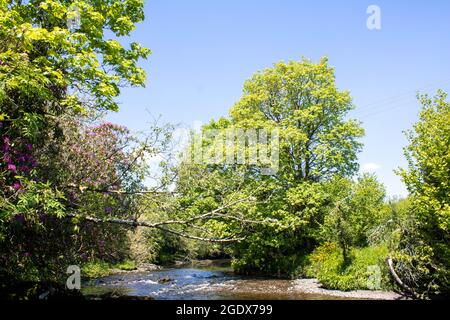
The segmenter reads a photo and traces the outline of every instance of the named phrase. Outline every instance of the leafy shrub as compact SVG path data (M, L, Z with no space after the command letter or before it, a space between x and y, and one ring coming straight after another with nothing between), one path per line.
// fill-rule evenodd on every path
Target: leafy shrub
M450 294L450 183L450 151L449 147L450 137L450 104L447 100L448 95L440 89L434 98L427 95L418 96L419 100L423 106L419 116L419 121L406 134L410 144L403 150L408 163L408 167L398 171L408 189L411 200L410 210L415 223L412 227L402 233L397 259L399 260L397 265L400 276L407 284L425 296L437 294Z
M81 273L83 277L90 278L95 278L107 276L111 274L111 265L104 261L96 260L97 261L92 261L87 263L82 266L82 270Z
M132 260L126 260L124 261L119 263L115 265L113 266L121 270L129 271L136 270L137 268L136 262Z
M385 265L384 261L388 254L388 248L382 245L362 248L351 248L349 260L345 263L342 252L336 243L328 242L317 248L309 257L309 265L306 269L306 275L310 277L316 277L322 284L325 288L343 290L343 291L362 289L375 289L370 285L374 282L369 281L371 274L371 269L380 270L380 289L390 289L388 271Z
M105 261L99 260L96 260L85 263L82 267L82 276L86 278L98 278L107 276L113 273L113 269L118 269L128 271L136 270L137 266L136 262L132 260L125 260L121 262L115 263L109 263Z

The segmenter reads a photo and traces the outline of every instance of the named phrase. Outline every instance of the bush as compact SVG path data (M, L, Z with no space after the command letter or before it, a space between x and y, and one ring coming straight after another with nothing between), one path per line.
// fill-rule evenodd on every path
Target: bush
M94 260L84 264L82 267L82 276L89 279L96 278L104 277L112 274L114 269L118 269L126 271L131 271L137 269L137 265L135 261L131 260L125 260L121 262L115 263L109 263L105 261L99 260Z
M347 291L361 289L377 289L376 273L380 275L379 289L390 289L389 274L384 261L388 254L388 250L386 246L381 245L362 248L351 248L349 259L346 263L343 257L342 251L336 243L329 242L319 247L308 257L309 265L306 269L306 275L309 277L315 277L321 282L323 286L329 289L335 289Z
M424 296L441 295L450 295L450 183L450 151L449 147L450 135L450 104L447 100L448 95L440 89L434 98L427 95L419 96L419 100L423 106L419 116L419 120L407 134L409 144L404 150L405 156L408 162L408 168L397 171L406 185L410 195L411 202L410 211L414 221L414 225L402 233L398 255L398 272L401 279L411 287Z
M83 277L90 278L96 278L103 277L107 276L111 274L111 267L109 263L103 261L97 260L93 261L88 262L82 266L82 270L81 273Z
M116 268L122 270L129 271L136 270L137 268L136 262L132 260L126 260L124 261L119 263L113 266Z

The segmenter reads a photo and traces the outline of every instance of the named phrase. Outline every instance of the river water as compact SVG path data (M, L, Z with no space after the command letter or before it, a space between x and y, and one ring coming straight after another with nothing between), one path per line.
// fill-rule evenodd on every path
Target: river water
M153 299L174 300L191 300L206 299L210 300L221 299L225 300L234 299L265 300L265 299L304 300L333 299L329 296L300 292L294 288L293 280L281 279L255 278L235 275L229 267L189 267L187 268L172 268L148 272L132 272L122 273L90 281L83 285L83 294L92 297L98 296L145 297Z

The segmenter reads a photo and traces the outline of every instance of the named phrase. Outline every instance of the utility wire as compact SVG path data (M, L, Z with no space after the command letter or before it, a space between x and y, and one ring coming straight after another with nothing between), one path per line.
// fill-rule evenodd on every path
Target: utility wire
M392 109L396 109L412 102L407 100L413 100L413 94L424 90L431 87L435 87L449 83L450 79L445 79L414 90L410 90L401 94L381 99L365 105L355 110L356 116L359 118L365 118L373 116L388 111Z

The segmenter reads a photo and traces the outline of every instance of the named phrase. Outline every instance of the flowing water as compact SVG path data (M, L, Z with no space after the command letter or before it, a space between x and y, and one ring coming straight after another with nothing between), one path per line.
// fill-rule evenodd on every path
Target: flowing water
M83 293L91 297L100 296L145 297L153 299L173 300L220 299L247 299L251 300L268 299L299 299L303 300L318 299L333 299L329 296L300 292L294 288L292 280L247 277L235 275L229 267L208 267L174 268L148 272L131 272L118 274L94 280L84 284Z

